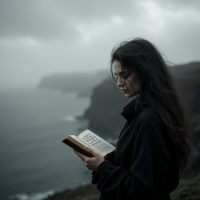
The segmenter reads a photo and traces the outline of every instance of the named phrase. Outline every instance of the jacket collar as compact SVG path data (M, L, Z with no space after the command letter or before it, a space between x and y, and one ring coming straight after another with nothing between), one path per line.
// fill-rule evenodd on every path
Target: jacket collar
M142 94L141 96L136 98L126 105L121 113L121 114L128 122L129 123L137 117L148 105L145 100ZM142 106L139 106L140 105Z

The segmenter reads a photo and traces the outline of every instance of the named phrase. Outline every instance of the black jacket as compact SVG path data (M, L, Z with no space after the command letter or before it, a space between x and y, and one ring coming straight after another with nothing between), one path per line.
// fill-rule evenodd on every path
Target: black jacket
M131 199L138 200L149 200L153 199L166 200L170 199L169 194L172 191L176 188L179 182L179 171L176 145L170 138L160 117L153 109L147 106L145 109L135 113L135 99L126 106L121 114L124 116L127 121L120 134L117 142L115 155L104 161L100 164L97 171L93 172L92 183L97 185L97 187L101 194L100 200L127 200Z

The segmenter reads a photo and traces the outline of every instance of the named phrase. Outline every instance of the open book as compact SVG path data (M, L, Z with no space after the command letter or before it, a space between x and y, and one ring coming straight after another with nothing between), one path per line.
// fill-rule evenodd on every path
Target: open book
M93 155L86 151L85 148L85 147L89 147L90 148L94 151L101 155L102 157L106 158L110 156L111 154L115 152L115 147L111 144L106 141L94 133L87 129L78 135L79 136L71 135L67 136L62 142L63 142L77 151L89 157L93 157Z

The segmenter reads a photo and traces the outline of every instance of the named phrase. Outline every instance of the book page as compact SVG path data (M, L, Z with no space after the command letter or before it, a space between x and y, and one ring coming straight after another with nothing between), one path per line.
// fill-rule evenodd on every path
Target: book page
M113 151L114 149L115 151L115 147L97 135L92 132L88 130L87 130L83 132L78 136L81 140L86 142L87 143L102 154L105 155Z
M86 142L81 140L81 139L74 135L69 135L72 137L82 144L90 148L90 147Z
M77 137L78 136L73 135L69 135L72 137L82 144L92 149L96 152L103 156L104 156L101 152L97 150L93 147L91 146L83 140L82 139Z

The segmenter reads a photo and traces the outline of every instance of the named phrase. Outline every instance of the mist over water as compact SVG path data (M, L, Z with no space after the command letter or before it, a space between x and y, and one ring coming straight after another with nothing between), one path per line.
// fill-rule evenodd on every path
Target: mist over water
M0 156L1 160L0 169L0 199L5 199L9 197L11 199L40 199L53 192L68 188L72 188L91 181L91 172L85 168L83 164L78 157L74 154L72 149L61 142L67 135L72 134L77 135L87 127L87 121L76 120L76 116L83 114L84 110L89 106L90 100L88 97L78 98L76 93L62 93L58 91L49 91L33 89L23 89L11 90L0 90L0 95L1 99L0 104Z

